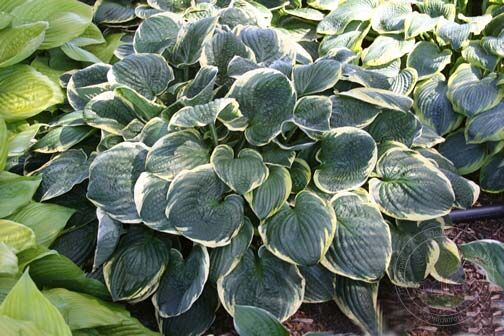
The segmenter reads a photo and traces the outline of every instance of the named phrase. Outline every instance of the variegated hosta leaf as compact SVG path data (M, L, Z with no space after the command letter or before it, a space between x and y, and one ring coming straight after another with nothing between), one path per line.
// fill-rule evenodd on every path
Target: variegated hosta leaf
M305 292L303 302L308 303L320 303L330 301L334 299L336 278L335 274L331 272L320 264L318 264L311 266L298 266L299 270L306 281Z
M175 234L177 234L177 232L173 225L167 220L165 213L167 202L166 198L170 182L151 173L145 172L141 173L134 186L134 199L137 211L143 223L154 230Z
M285 320L295 312L301 305L305 289L305 281L296 266L282 261L269 252L263 245L256 254L252 249L248 249L236 267L229 273L218 280L217 284L220 299L225 309L234 317L236 305L248 305L258 307L268 311L281 321ZM261 295L256 295L256 293L261 293Z
M483 37L481 40L481 44L485 50L489 52L490 53L502 58L504 57L504 33L501 32L498 37L488 36Z
M285 38L278 32L272 29L255 27L251 26L247 26L238 30L239 36L242 42L254 52L256 62L268 66L272 65L276 61L286 58L293 62L295 54L288 44Z
M367 88L356 88L351 90L338 93L341 96L350 97L375 106L381 108L401 111L406 112L410 109L413 104L413 100L406 96L394 93L393 92L381 89Z
M210 261L210 267L208 280L214 283L216 283L218 279L226 274L236 266L251 244L254 233L254 228L249 218L245 217L244 223L236 236L234 236L229 244L225 246L212 249L209 251Z
M480 179L479 183L481 187L484 191L495 193L504 192L504 152L501 152L489 158L485 163L481 170L480 175Z
M275 70L269 69L259 69L248 72L237 79L228 93L228 97L234 98L238 101L242 114L249 119L249 125L245 131L245 136L249 143L259 146L267 144L280 133L281 129L282 123L292 118L296 97L293 85L283 74Z
M31 147L31 150L41 153L51 153L64 152L85 139L95 132L94 128L86 126L65 126L61 127L58 127L51 129Z
M162 238L148 233L146 233L141 236L116 250L114 254L110 260L106 262L103 268L103 272L106 285L114 301L126 300L133 301L141 301L153 293L158 286L159 281L170 259L170 246Z
M122 224L112 218L99 208L97 208L96 213L98 221L98 229L96 241L96 246L93 264L93 269L94 271L110 258L115 250L119 241L120 236L123 232Z
M383 76L394 77L396 77L399 73L401 69L401 60L400 58L396 58L384 64L365 67L369 71L374 72Z
M245 195L245 197L257 217L261 220L266 218L274 214L281 209L284 204L287 200L292 190L292 185L291 176L286 168L282 167L272 166L269 169L269 174L267 178L259 187Z
M200 69L193 80L188 83L180 93L181 97L180 98L181 103L187 106L201 105L207 103L211 101L214 95L214 86L217 80L218 68L213 66L208 66L200 68Z
M303 19L313 21L320 21L324 18L324 14L321 12L317 10L309 8L297 8L295 9L285 9L285 13Z
M462 13L458 13L457 17L460 21L465 22L469 24L471 28L471 32L477 35L481 34L484 29L489 22L492 21L492 15L488 14L483 15L479 16L466 16Z
M194 302L189 310L182 314L171 318L160 318L159 326L163 335L181 335L190 336L201 335L205 333L215 320L215 314L220 305L217 293L214 287L210 285L206 285L202 293L196 301Z
M260 153L252 149L242 149L234 159L234 150L229 145L218 145L213 152L210 161L216 173L222 181L228 185L234 191L243 195L255 189L265 182L269 175L269 171L262 159Z
M437 74L429 79L418 84L414 92L414 108L417 115L422 122L430 126L440 135L444 135L458 127L462 121L462 117L454 111L450 102L447 97L448 87L445 78L442 74Z
M435 219L424 222L419 222L399 221L389 224L392 236L392 258L388 267L387 272L389 278L395 285L403 287L419 287L421 282L432 272L439 256L439 246L436 240L444 236L440 219Z
M220 114L222 113L226 114L227 110L238 110L239 106L235 99L229 98L220 98L203 105L187 106L176 112L170 119L170 125L181 127L202 127L210 124L214 124Z
M330 0L308 0L307 2L308 6L321 10L332 10L336 9L339 5L340 4L336 1Z
M456 70L450 77L448 81L448 90L447 95L456 111L470 117L477 115L477 114L490 109L497 105L504 98L504 86L498 86L498 74L492 73L484 77L480 69L472 65L464 63L458 66Z
M487 51L480 45L480 41L470 41L468 45L462 50L462 56L467 62L480 68L486 71L494 71L496 67L500 60L498 56L492 54Z
M166 108L163 104L158 104L147 99L136 91L127 87L117 87L114 91L115 96L117 97L126 105L131 109L135 111L135 115L144 122L147 122L151 119L158 116Z
M136 209L134 198L134 186L141 173L144 169L147 152L147 147L140 143L132 143L127 142L121 143L106 151L99 154L90 166L90 174L87 195L88 199L115 219L125 223L139 223L141 219Z
M209 274L209 256L206 248L200 245L195 245L185 261L180 251L171 248L170 255L170 259L165 273L161 278L157 292L153 297L153 303L157 311L161 317L166 318L180 315L188 311L202 293Z
M371 23L355 22L347 26L345 32L339 35L326 35L322 40L319 46L319 56L325 56L331 53L333 49L342 48L347 48L351 50L356 53L361 51L362 47L361 45L365 37L369 31L371 27Z
M294 85L298 96L302 96L315 93L321 92L331 88L336 84L339 79L341 71L341 63L330 59L320 59L314 63L305 65L298 65L294 67L292 73Z
M459 49L467 45L469 36L470 36L472 27L471 24L465 23L461 24L454 22L441 18L438 22L436 29L436 36L440 42L441 45L446 45L450 44L453 49Z
M209 162L210 154L210 150L205 143L201 135L195 130L189 129L171 133L159 139L152 147L147 156L145 166L147 171L163 178L170 180L174 178L181 171L187 169L192 169Z
M11 250L15 253L21 252L28 249L36 244L35 233L28 227L24 225L8 220L0 219L0 243L5 245Z
M321 141L321 148L317 153L316 159L321 163L315 172L313 178L317 187L323 191L329 193L335 193L339 191L357 188L365 183L376 163L377 157L377 150L375 142L371 136L365 131L352 127L340 127L332 130L326 133Z
M174 45L182 23L179 17L170 12L164 12L152 16L143 21L135 32L135 36L133 42L133 47L137 53L161 53L166 49L170 50Z
M6 217L14 213L30 202L41 182L41 177L37 176L32 176L30 177L17 175L3 170L0 174L0 218Z
M111 84L119 84L127 86L133 89L148 99L152 100L157 96L161 94L168 88L168 84L174 79L173 71L164 58L156 54L133 54L114 64L108 74L108 79Z
M495 240L485 239L483 240L478 240L460 245L460 248L464 257L464 258L476 264L484 269L489 280L504 289L504 273L503 269L504 259L503 260L504 252L504 243Z
M291 168L289 172L291 177L292 183L292 193L297 193L301 191L307 187L311 180L311 175L312 175L310 167L306 161L300 158L296 158L293 163Z
M379 35L369 47L364 50L361 57L365 67L374 66L378 66L386 64L412 51L414 47L414 40L405 40L401 37L393 35L389 36L383 35Z
M259 232L267 248L280 259L296 264L309 266L318 263L326 253L333 238L336 227L336 217L332 208L326 204L326 202L310 191L302 191L296 195L294 203L292 207L285 203L281 209L275 214L263 221L259 227Z
M465 134L468 143L481 143L489 141L497 141L504 140L504 101L494 107L471 118L469 120L466 126Z
M331 201L331 205L335 211L338 222L335 236L326 255L322 261L323 265L331 271L343 276L362 281L375 281L382 277L388 265L391 255L391 238L389 229L379 210L366 193L356 192L346 192L335 195Z
M379 143L383 143L387 141L396 141L404 144L409 148L413 143L415 138L417 138L421 133L421 128L422 126L420 122L413 113L391 110L383 110L367 128L367 132Z
M400 71L400 72L394 79L390 88L391 91L400 94L407 96L412 92L418 80L418 72L413 68L407 67Z
M213 166L208 164L178 174L172 182L169 189L167 198L168 202L166 213L168 219L182 235L193 241L209 247L217 247L227 245L238 232L244 221L243 206L243 199L235 193L224 197L228 189L214 171Z
M381 34L400 33L404 30L405 20L408 15L412 13L411 5L407 2L400 0L392 0L380 4L373 13L371 20L373 30Z
M353 321L366 333L373 335L380 335L382 327L381 324L381 312L377 302L378 290L379 283L369 283L351 279L345 277L337 276L336 281L335 301L342 312Z
M388 89L391 87L392 79L388 76L375 71L366 69L354 64L348 63L344 63L342 66L342 79L355 83L365 87L375 88L382 89Z
M36 175L42 175L42 180L39 191L41 195L41 201L47 200L64 194L72 189L76 185L88 178L89 174L89 164L88 157L82 149L79 150L75 149L73 150L69 150L58 155L38 169L32 173Z
M352 21L366 21L371 19L375 8L379 5L379 1L375 0L351 0L338 5L339 6L329 13L319 24L317 28L317 33L321 34L332 35L342 34L348 24Z
M166 135L168 135L168 123L159 117L154 117L150 121L146 123L139 136L139 140L148 146L151 147L161 138Z
M452 52L448 49L440 50L436 44L426 41L422 41L417 43L412 51L407 58L407 66L417 70L419 80L428 78L440 72L450 63Z
M76 110L82 110L91 99L95 96L111 89L107 79L107 74L111 67L110 65L100 64L94 64L78 71L72 74L67 86L67 98L71 106Z
M464 280L464 271L461 262L461 257L457 245L451 240L445 237L439 237L436 239L439 249L439 256L431 272L432 277L438 281L453 284L461 284Z
M330 124L332 128L348 126L351 126L359 128L363 128L371 124L378 114L381 112L382 108L373 104L348 96L338 94L330 97L332 104L332 111L330 120Z
M383 153L379 159L376 168L376 178L369 179L369 190L370 194L383 213L395 218L413 220L422 220L434 218L448 214L455 200L454 192L449 181L442 172L429 161L416 152L401 146L394 146Z
M452 162L462 176L476 171L481 168L485 161L486 157L486 147L482 144L470 144L466 142L463 130L452 133L447 136L445 141L439 147L439 152Z
M330 129L330 119L332 111L332 104L330 99L325 96L306 96L297 101L294 111L294 123L304 130L320 132L327 131Z
M439 18L429 16L429 15L422 13L415 12L411 12L406 16L404 20L404 24L405 38L408 39L413 38L423 33L431 31L435 28Z
M243 305L235 305L234 326L239 336L258 336L262 335L279 336L289 336L290 334L288 330L268 311L258 307Z
M441 169L441 170L449 180L453 189L455 196L455 201L454 206L460 208L466 209L474 205L479 198L480 190L479 186L475 183L461 176L456 172L449 170Z

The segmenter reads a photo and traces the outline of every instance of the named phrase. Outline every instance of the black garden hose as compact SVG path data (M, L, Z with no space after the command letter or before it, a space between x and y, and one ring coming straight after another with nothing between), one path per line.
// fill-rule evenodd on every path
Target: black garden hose
M450 213L451 220L454 222L469 222L478 220L487 219L504 218L504 205L495 205L493 206L489 206L477 207L464 210L455 210Z

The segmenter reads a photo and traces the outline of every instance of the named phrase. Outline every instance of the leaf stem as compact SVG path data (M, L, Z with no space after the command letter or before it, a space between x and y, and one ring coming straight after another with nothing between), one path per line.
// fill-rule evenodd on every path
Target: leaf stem
M219 142L218 141L218 137L215 126L214 124L209 124L209 127L212 139L215 146L218 146Z

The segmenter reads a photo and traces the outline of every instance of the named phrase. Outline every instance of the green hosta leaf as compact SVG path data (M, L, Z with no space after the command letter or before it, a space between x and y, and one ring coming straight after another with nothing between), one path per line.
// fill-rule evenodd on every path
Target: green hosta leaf
M67 97L70 104L75 110L82 110L91 99L101 93L110 90L110 86L107 80L107 74L111 67L110 65L100 64L95 64L79 70L72 74L67 86Z
M336 283L335 300L341 311L353 321L366 333L373 335L377 335L381 334L381 313L377 303L378 289L378 283L368 283L350 279L345 277L337 276Z
M167 270L160 280L159 287L152 301L161 317L166 318L179 315L187 312L202 293L209 274L209 256L206 248L200 245L195 245L185 261L179 250L171 249L170 254L170 260L167 266Z
M381 34L400 33L404 30L406 17L412 13L411 5L408 3L401 0L394 0L392 1L388 1L381 4L376 8L372 15L371 22L373 30Z
M16 65L6 68L0 69L0 117L2 117L7 121L14 121L29 118L39 113L49 107L63 102L64 97L59 86L47 77L28 65Z
M351 126L359 128L363 128L372 123L372 122L381 111L382 109L378 106L352 97L339 94L330 97L332 104L332 111L330 119L330 124L332 128L348 126Z
M317 264L312 266L299 266L299 269L306 282L305 292L303 302L308 303L320 303L333 300L334 299L336 275L328 270L320 264Z
M234 98L238 101L242 114L249 119L249 125L245 131L245 136L250 143L258 146L267 144L280 133L281 129L282 123L291 118L294 108L296 96L292 83L281 73L275 70L269 69L260 69L247 72L245 75L239 77L233 85L228 93L228 97Z
M266 310L253 306L235 305L234 326L240 336L259 336L263 335L278 336L286 336L290 335L289 331L278 321L276 317Z
M93 264L93 270L95 270L110 258L116 248L117 244L119 243L119 239L122 232L122 227L121 223L113 219L100 209L99 208L96 210L96 214L98 221L98 229L96 241L96 246Z
M75 210L54 204L31 202L15 213L8 217L8 219L25 225L33 230L36 236L37 244L48 247L55 240L70 218L75 212Z
M8 157L19 156L24 154L32 145L35 141L34 139L42 125L43 124L34 124L29 126L22 128L19 132L9 133L8 140L8 147L6 144L5 150L9 151L8 152ZM3 123L0 120L0 124ZM0 130L2 126L0 125ZM0 162L0 167L2 166Z
M504 168L504 153L500 152L487 160L481 170L480 175L480 185L483 190L488 192L497 193L504 191Z
M125 300L136 300L140 301L152 294L156 290L159 281L169 261L169 247L161 238L151 234L144 236L117 250L114 254L111 260L107 261L104 266L103 271L106 285L109 290L114 301Z
M305 283L304 279L299 272L296 266L285 262L277 258L262 246L256 255L252 249L248 249L236 267L228 274L220 278L217 284L220 300L227 311L234 317L236 305L249 305L258 307L268 311L281 321L285 320L295 312L301 304L305 288ZM260 296L254 293L262 293Z
M428 78L442 71L450 62L452 53L448 48L441 51L437 45L431 42L422 41L417 43L412 52L408 55L407 62L407 66L417 70L419 80Z
M203 165L194 169L180 173L171 183L167 196L168 202L166 213L168 219L183 236L209 247L217 247L229 244L231 239L237 234L244 221L243 208L243 201L240 196L233 194L224 197L227 188L214 171L212 165Z
M314 193L307 191L302 191L296 195L294 207L290 207L286 202L281 209L275 214L263 221L259 227L259 231L266 247L280 259L293 263L310 266L319 262L327 251L332 240L336 229L336 217L333 210L325 202Z
M311 175L312 175L310 167L306 161L300 158L296 158L293 163L291 168L289 172L291 177L292 183L292 193L297 193L301 191L307 187L311 180Z
M408 95L412 92L418 80L418 75L417 70L413 68L407 67L400 71L400 72L394 79L390 88L390 90L397 94Z
M410 109L414 101L408 97L391 92L386 90L370 88L357 88L348 91L340 92L339 94L340 96L349 97L356 99L362 102L370 104L380 108L395 110L406 112Z
M434 18L426 14L415 12L411 12L406 16L404 20L404 24L405 38L408 39L413 38L423 33L429 32L433 30L436 26L438 21L437 17Z
M472 27L471 25L467 23L461 24L443 19L439 19L436 29L436 36L442 45L446 45L450 44L453 49L460 49L468 44L468 39L471 33Z
M161 332L165 335L176 335L191 336L202 335L212 324L215 319L215 314L219 306L219 300L215 288L209 285L207 285L198 299L196 300L188 311L180 315L166 319L161 318L159 323Z
M15 250L10 246L0 241L0 276L14 276L19 272L18 265L18 260L16 256ZM4 224L4 220L0 220L0 231L3 229L1 225Z
M274 214L281 209L291 193L292 185L291 177L288 170L283 167L277 167L273 166L269 168L269 174L266 180L257 188L251 192L245 194L245 198L246 198L257 217L262 220Z
M174 79L173 71L163 57L155 54L133 54L114 64L108 75L109 82L113 84L120 84L125 85L133 89L148 99L152 100L157 96L161 94L168 88L168 84Z
M485 270L488 279L502 288L504 285L504 274L503 270L504 258L503 260L504 252L504 243L494 240L484 239L462 244L460 248L465 259L470 261L481 267Z
M123 33L113 33L105 36L105 41L104 43L86 46L84 49L99 58L103 62L109 63L112 62L112 58L114 57L114 53L118 52L122 48L126 46L121 39L124 35Z
M36 244L35 237L35 233L28 227L24 225L8 220L0 219L0 243L5 245L11 250L15 253L21 252L35 245Z
M51 160L35 171L33 173L37 175L42 175L42 181L40 187L41 201L47 200L64 194L72 189L76 185L88 178L89 163L87 156L83 150L73 149L56 156Z
M321 148L317 154L317 159L321 164L314 174L314 181L318 188L327 193L335 193L339 191L357 188L365 183L376 163L377 157L377 150L376 145L372 137L366 132L356 128L350 127L336 128L325 134L321 142Z
M439 135L444 135L458 127L462 121L462 117L454 111L450 102L447 97L448 87L445 78L442 74L438 74L425 81L420 83L415 89L414 94L414 108L416 113L420 120L433 128Z
M414 40L403 40L402 37L379 35L368 48L363 51L362 56L362 61L365 67L383 65L403 56L404 55L412 51L414 47Z
M141 221L134 202L134 185L144 168L147 151L147 147L140 143L132 143L127 142L121 143L106 151L98 155L90 166L90 174L87 195L88 199L107 213L113 218L122 222L129 223L137 223Z
M57 127L50 130L30 148L34 151L41 153L51 153L64 152L85 139L95 132L95 129L87 126L65 126L61 127Z
M338 220L335 237L331 244L329 249L322 262L324 266L333 272L343 276L358 280L373 281L380 279L384 273L391 257L391 238L389 228L375 204L370 200L368 195L357 192L347 192L335 195L331 202ZM372 241L372 246L368 243Z
M187 106L181 109L174 114L170 120L170 125L181 127L202 127L210 124L214 124L221 113L225 115L228 110L238 110L238 104L235 99L225 98L215 100L203 105Z
M480 45L480 41L471 41L462 51L462 57L469 63L485 70L490 71L494 71L496 67L500 60L498 56L489 53Z
M0 57L0 67L6 67L20 62L30 56L40 45L44 39L45 35L45 32L49 26L47 22L43 22L41 21L17 26L10 28L4 29L0 31Z
M375 8L379 5L379 1L375 0L351 0L338 5L339 6L329 13L319 24L317 28L317 33L321 34L332 35L341 34L349 23L352 21L366 21L372 18L374 8Z
M448 84L448 90L447 95L456 111L470 117L494 107L501 101L504 96L504 86L498 86L498 78L496 74L492 73L484 77L480 69L472 65L463 63L459 66L449 79Z
M239 30L239 36L243 43L253 51L256 62L269 66L273 64L276 61L287 58L292 61L295 56L291 47L286 38L276 31L272 29L255 27L251 26L247 26Z
M170 12L164 12L152 16L143 21L135 32L135 36L133 42L133 47L137 53L161 53L166 49L170 50L175 45L176 39L182 23L179 17Z
M30 202L41 182L41 178L37 176L29 177L21 176L4 171L5 172L0 172L0 218L2 218L10 215L17 211Z
M393 147L385 152L379 159L376 168L376 178L372 178L369 182L369 193L385 214L395 218L413 220L422 220L434 218L448 214L455 200L454 194L449 181L442 172L426 159L416 152L402 147Z
M338 82L341 71L341 63L330 59L322 59L314 63L305 65L298 65L294 67L292 73L294 85L298 96L302 96L315 93L321 92L331 88Z
M469 120L466 126L465 134L468 143L481 143L489 141L499 141L504 139L504 101L496 105L496 106L469 119Z
M251 243L254 235L254 227L248 217L245 217L244 223L236 236L234 236L229 244L225 246L212 249L209 251L210 261L210 267L208 280L214 283L222 276L223 276L233 269L238 263L247 250Z
M421 135L421 124L413 113L391 110L384 110L379 114L367 129L370 135L374 138L376 142L381 143L388 141L396 141L404 144L409 147L413 144L415 138Z
M213 167L219 178L229 186L233 190L243 195L251 191L264 183L268 177L269 171L262 159L261 154L252 149L245 149L241 150L236 158L234 158L234 152L232 148L226 145L218 145L213 152L210 160Z
M59 312L43 295L38 289L26 271L9 293L0 306L0 313L5 317L9 317L16 320L30 321L44 334L59 336L71 336L72 334L68 326Z
M197 62L201 54L204 42L213 34L213 32L216 26L218 17L208 17L197 21L191 22L182 26L178 33L177 39L174 45L171 57L171 61L179 67L191 65Z
M152 147L147 156L145 167L147 171L163 178L168 179L172 179L181 171L187 169L192 169L209 162L210 154L209 149L198 132L194 130L184 130L171 133L159 139Z
M439 146L439 152L453 163L461 175L469 174L476 171L482 167L486 158L486 148L481 144L467 144L464 136L464 132L461 130L447 135L445 142Z
M12 25L14 26L41 21L46 21L49 25L45 34L45 38L39 48L42 49L49 49L57 47L81 35L91 23L93 14L93 8L81 2L73 0L51 0L43 1L29 0L14 9L11 13L13 17Z
M135 184L134 191L134 199L137 211L144 224L155 230L176 234L176 231L172 224L168 221L165 215L166 203L167 205L166 197L170 183L166 180L159 177L151 173L143 172L140 175Z

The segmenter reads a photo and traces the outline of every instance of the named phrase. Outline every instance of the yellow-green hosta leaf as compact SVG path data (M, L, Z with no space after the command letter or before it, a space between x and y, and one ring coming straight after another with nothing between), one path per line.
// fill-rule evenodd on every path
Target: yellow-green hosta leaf
M471 144L466 141L463 130L459 130L447 136L445 141L439 147L439 152L452 162L461 175L466 175L476 171L481 168L485 161L486 157L486 147L482 144Z
M166 214L168 219L182 235L193 241L209 247L217 247L227 245L238 232L244 221L243 206L243 199L235 194L224 196L228 189L214 171L212 165L208 164L178 174L172 182L168 191Z
M227 96L231 98L235 98L238 101L242 114L249 119L249 125L245 131L245 136L249 143L259 146L264 145L268 143L281 132L282 123L292 118L296 98L296 94L293 85L286 76L278 71L270 69L256 69L248 72L237 79L231 88Z
M352 21L369 21L373 15L374 9L381 3L377 0L350 0L338 5L338 7L333 10L321 21L317 27L317 34L334 35L341 34L345 29L348 24Z
M290 334L288 330L278 321L276 317L266 310L253 306L235 305L234 326L237 332L241 336L260 336L264 335L275 336L289 336Z
M450 102L447 97L448 86L444 76L441 74L436 74L429 79L418 84L414 91L414 107L416 114L422 122L430 126L440 135L444 135L452 131L458 127L462 121L463 117L455 112Z
M450 62L452 53L448 48L441 51L437 45L431 42L426 41L422 41L417 43L412 51L408 56L407 61L407 66L417 70L419 80L428 78L442 71Z
M381 34L400 33L405 29L405 20L408 15L412 13L412 9L410 4L401 0L391 0L393 1L382 2L374 11L371 19L372 29Z
M338 82L341 71L341 63L331 59L322 59L313 63L305 65L298 65L293 68L292 73L294 86L299 97L324 91L333 87Z
M49 26L45 34L45 38L40 47L42 49L49 49L57 47L81 35L91 23L94 9L90 6L75 0L49 0L45 1L29 0L14 9L11 13L14 17L12 23L13 26L18 26L24 24L40 21L44 21L48 22Z
M0 3L0 11L2 11L6 13L10 13L13 9L20 5L25 1L23 0L5 0Z
M477 114L490 109L497 105L501 101L504 96L504 86L498 86L499 78L497 74L492 73L487 76L483 76L481 69L467 63L463 63L457 67L456 71L451 75L448 81L448 90L447 95L456 111L470 117L477 115Z
M4 171L0 173L0 218L2 218L10 215L17 211L30 202L41 182L41 177L37 176L33 176L29 177L25 176L21 176Z
M322 262L325 267L334 273L357 280L368 281L376 281L382 277L389 263L392 251L390 231L378 208L372 202L367 194L362 195L358 192L344 192L335 195L331 202L338 221L335 236ZM369 244L371 240L373 244Z
M235 99L229 98L220 98L203 105L187 106L176 112L170 119L170 125L181 127L201 127L214 124L221 113L226 114L229 110L238 110L238 104Z
M305 281L296 266L280 260L268 251L265 247L261 246L256 254L252 249L248 249L236 267L226 275L218 280L217 285L220 300L226 310L233 316L235 315L235 305L248 305L261 308L269 312L282 322L297 311L301 304L305 289Z
M0 171L4 170L9 152L9 135L6 124L3 118L0 115Z
M210 156L210 149L205 143L200 133L193 129L189 129L170 133L162 137L157 141L153 145L147 156L145 167L147 171L167 180L172 180L180 171L192 169L209 162Z
M5 317L9 317L13 319L33 322L34 325L44 333L48 335L61 336L71 336L72 334L69 327L58 310L42 294L31 279L27 270L23 275L9 293L0 306L0 314Z
M0 276L14 276L19 272L18 264L18 260L16 255L16 251L9 245L5 243L0 241ZM3 231L2 225L4 221L0 219L0 231ZM4 240L4 238L1 239Z
M323 200L315 194L309 191L302 191L296 195L295 201L292 207L285 203L281 209L275 214L261 222L259 228L259 232L266 247L275 255L279 258L288 262L308 266L318 263L326 253L334 236L336 228L336 217L332 208Z
M49 26L47 22L41 21L12 27L0 30L0 68L9 66L20 62L30 56L40 45L44 39L46 30Z
M34 139L42 125L43 124L35 124L24 127L17 132L9 133L8 140L8 146L5 147L8 152L8 157L19 156L24 154L33 144L36 140ZM1 124L0 127L1 130Z
M213 152L210 161L216 173L222 181L228 185L233 190L238 193L243 195L255 189L265 182L269 175L269 171L267 167L264 163L260 153L252 149L242 149L234 159L234 150L229 145L218 145Z
M362 56L363 65L367 67L372 66L378 66L386 64L412 51L415 44L413 39L409 40L405 40L401 37L393 35L388 36L386 35L379 35L370 46L363 51Z
M341 311L361 328L366 334L375 335L379 335L382 333L381 316L381 311L377 303L378 289L379 283L369 283L351 279L345 277L337 276L336 280L335 301Z
M404 22L404 26L405 38L408 39L413 38L423 33L430 32L435 28L439 18L433 18L427 14L415 12L412 12L405 16Z
M348 91L344 91L339 93L340 96L349 97L353 98L362 102L370 104L380 108L395 110L406 112L408 112L413 104L413 100L406 96L391 92L387 90L371 88L356 88Z
M166 271L160 280L158 289L152 300L158 314L163 318L167 318L180 315L188 311L198 298L202 295L209 272L209 257L206 247L199 245L194 245L190 253L185 260L180 252L175 249L171 249L170 254L170 258Z
M483 191L494 193L504 192L504 152L501 151L487 160L481 170L480 175L480 179L479 183Z
M504 103L502 102L493 108L487 111L481 113L472 118L470 118L466 126L465 135L468 143L481 143L489 141L499 141L504 139Z
M0 316L0 324L2 327L2 332L4 336L16 336L20 335L27 336L37 336L44 335L44 331L36 326L34 322L15 319L5 316Z
M182 23L179 17L170 12L164 12L152 16L144 20L136 30L133 42L133 47L137 53L160 53L167 49L171 49L175 43L179 31Z
M398 145L385 151L379 159L376 168L376 178L369 179L369 193L385 214L395 218L413 220L424 220L434 218L448 214L455 200L455 196L449 181L443 173L432 163L416 152Z
M365 183L368 177L373 170L377 159L377 149L376 144L372 137L365 131L352 127L340 127L325 133L321 141L321 148L317 153L316 158L321 163L315 172L313 178L316 185L320 190L329 193L335 193L339 191L357 188Z
M46 76L27 65L16 65L9 67L0 69L0 117L2 117L7 121L14 121L29 118L39 113L49 107L63 102L64 98L59 86Z
M140 143L123 142L106 151L99 154L90 166L90 174L87 195L88 199L115 219L127 223L137 223L141 221L134 202L134 186L141 173L144 169L147 152L147 147Z
M504 273L503 269L504 265L504 243L494 240L485 239L483 240L478 240L460 245L460 249L464 258L476 264L484 269L489 280L504 289Z
M421 134L422 126L420 122L413 113L393 110L383 110L367 128L367 132L374 138L377 143L383 143L387 141L396 141L404 144L409 147L413 144L414 140Z
M15 253L21 252L35 245L36 243L35 238L35 234L32 229L24 225L8 220L4 219L0 219L0 243L7 245Z

